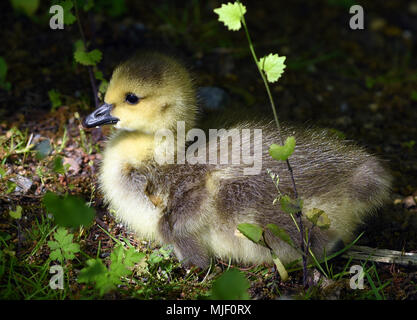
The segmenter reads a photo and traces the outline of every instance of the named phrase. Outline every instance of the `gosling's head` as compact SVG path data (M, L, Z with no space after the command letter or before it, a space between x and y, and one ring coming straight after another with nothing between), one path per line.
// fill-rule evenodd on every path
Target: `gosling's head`
M150 134L165 128L174 131L177 127L177 121L184 121L189 129L194 125L197 110L193 85L190 75L182 65L173 59L162 54L152 53L146 53L137 55L117 67L114 71L104 98L104 104L83 120L86 127L92 127L107 124L115 124L115 128L131 131L138 131Z

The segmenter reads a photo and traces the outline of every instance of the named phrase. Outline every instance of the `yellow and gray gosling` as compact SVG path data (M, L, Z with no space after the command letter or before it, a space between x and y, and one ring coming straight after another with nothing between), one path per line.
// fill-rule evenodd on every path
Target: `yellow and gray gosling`
M295 243L299 243L299 234L290 216L282 211L279 205L272 205L278 192L266 169L279 174L280 179L279 186L282 193L293 196L291 180L285 163L273 160L268 153L268 146L279 141L276 130L273 125L248 122L234 128L241 130L245 128L262 129L262 140L250 135L252 145L262 144L262 171L256 175L243 175L246 164L172 164L158 165L153 156L161 146L154 143L154 135L160 129L168 129L176 134L177 121L184 121L186 130L194 127L197 113L195 90L189 74L181 64L166 55L149 53L136 56L115 69L105 96L104 104L85 119L85 126L90 127L106 124L115 124L116 133L110 137L105 149L99 177L101 189L109 206L115 210L117 217L144 239L155 240L161 244L173 244L176 257L186 265L195 265L202 268L209 267L211 257L243 263L272 263L269 250L248 240L236 231L240 223L251 223L265 226L269 223L274 223L286 230ZM340 240L347 242L353 239L355 229L362 221L385 201L389 195L391 177L376 158L357 146L345 143L326 135L322 130L283 128L283 136L294 135L297 142L294 154L290 157L300 197L304 200L303 212L317 207L327 213L331 221L330 230L314 229L311 241L312 250L320 258L325 248L327 253ZM299 254L287 244L266 231L266 240L285 264L299 258Z

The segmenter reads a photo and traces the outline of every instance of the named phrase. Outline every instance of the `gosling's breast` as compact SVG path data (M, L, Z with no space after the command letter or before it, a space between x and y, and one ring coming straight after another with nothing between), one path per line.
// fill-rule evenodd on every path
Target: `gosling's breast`
M161 240L160 234L158 230L158 222L162 214L160 209L153 204L145 194L146 180L146 176L128 174L126 161L116 154L109 152L105 152L99 175L99 183L106 200L114 211L117 218L118 218L141 237L148 239Z

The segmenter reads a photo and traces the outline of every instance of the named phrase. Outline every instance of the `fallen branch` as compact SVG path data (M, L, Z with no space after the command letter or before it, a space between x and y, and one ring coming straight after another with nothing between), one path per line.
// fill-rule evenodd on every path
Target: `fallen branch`
M412 253L397 251L386 249L379 249L363 246L355 246L350 247L352 248L341 256L344 258L358 260L365 260L386 263L392 263L409 266L411 265L416 266L417 264L417 253Z

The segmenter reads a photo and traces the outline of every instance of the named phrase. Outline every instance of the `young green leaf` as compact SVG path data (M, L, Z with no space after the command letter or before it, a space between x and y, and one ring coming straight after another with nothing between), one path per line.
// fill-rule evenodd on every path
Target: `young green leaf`
M55 219L56 224L65 227L71 227L76 228L82 225L84 226L88 226L91 224L95 214L95 212L93 208L88 207L82 199L69 195L61 197L51 192L47 192L43 198L43 202L48 212L52 213Z
M267 227L273 234L288 244L293 247L295 246L292 240L286 231L283 229L274 224L268 224Z
M99 49L94 49L93 51L87 52L82 50L78 50L74 52L74 57L75 61L83 65L88 66L93 66L100 62L102 58L102 53Z
M331 224L331 220L330 219L326 213L323 213L319 218L317 222L317 226L321 229L329 229Z
M5 177L6 175L6 171L1 165L0 167L0 179Z
M22 216L22 207L19 205L17 206L15 211L11 210L9 210L9 215L14 219L20 219Z
M56 156L54 160L54 162L53 171L59 174L66 174L70 166L68 165L70 164L63 164L63 160L61 156Z
M98 289L101 295L113 289L118 285L122 283L121 277L128 276L132 272L129 268L142 260L145 254L141 252L137 252L134 248L125 249L120 245L115 248L110 256L111 262L109 270L108 270L100 259L91 259L87 261L87 267L81 270L78 278L78 282L83 283L95 283L96 289Z
M263 229L259 226L254 224L244 223L238 225L237 229L244 235L253 242L258 243L262 238Z
M265 73L269 82L275 82L280 78L283 73L286 66L284 62L286 58L285 56L279 57L278 54L270 54L260 59L258 63L259 66Z
M331 222L327 214L322 210L317 208L312 208L314 209L309 210L306 214L307 219L315 225L322 229L328 229L330 226L330 222Z
M230 269L222 274L213 284L211 292L210 299L217 300L248 300L249 298L248 290L250 286L249 282L244 275L239 271L235 269Z
M107 272L107 269L101 259L90 259L86 261L87 267L84 268L80 271L77 282L82 283L95 282L96 280Z
M236 2L232 3L222 4L222 6L213 10L219 16L218 20L224 23L226 27L230 30L235 31L239 30L241 27L241 21L243 16L246 12L246 7L240 3Z
M43 140L35 146L34 150L36 151L36 158L37 160L41 160L48 156L53 150L53 149L49 140L47 139L45 140Z
M98 91L103 94L105 94L105 93L107 90L109 83L105 80L101 82L99 86Z
M80 251L80 247L78 243L73 243L73 234L69 234L67 230L61 227L55 231L54 236L55 241L48 241L48 245L51 250L50 257L53 260L59 260L62 264L64 260L71 260L75 258L75 253L78 253Z
M7 188L6 193L8 194L14 192L16 190L17 184L12 181L9 180L9 182L8 180L6 184Z
M292 135L286 139L284 146L273 144L269 147L269 152L272 158L276 160L286 161L292 154L294 152L296 141L295 143L295 139Z
M160 252L158 250L153 252L148 256L147 263L150 265L155 265L159 263L164 259L162 255L158 253Z
M70 0L66 0L59 3L57 4L62 6L64 13L64 24L69 25L73 24L76 20L76 17L72 14L71 10L73 7L74 6L72 1Z
M272 255L273 261L280 276L282 281L284 281L288 280L288 273L283 264L279 258L275 253L272 253Z
M285 195L280 198L281 209L286 213L289 214L295 214L302 210L303 203L301 199L300 199L297 201L292 200L289 196Z
M135 248L130 248L126 250L124 250L125 257L124 258L123 264L128 267L132 267L137 263L141 261L145 256L145 253L136 251Z
M61 94L56 90L53 89L48 91L48 95L51 103L52 109L53 111L62 105L62 102L60 98Z
M103 73L100 71L95 71L94 74L96 79L101 81L99 87L99 92L103 94L106 92L108 86L108 82L104 79Z
M108 281L108 271L101 259L90 259L86 261L87 267L83 268L80 272L77 281L80 283L95 283L96 287L99 291L101 296L114 288L114 283Z

